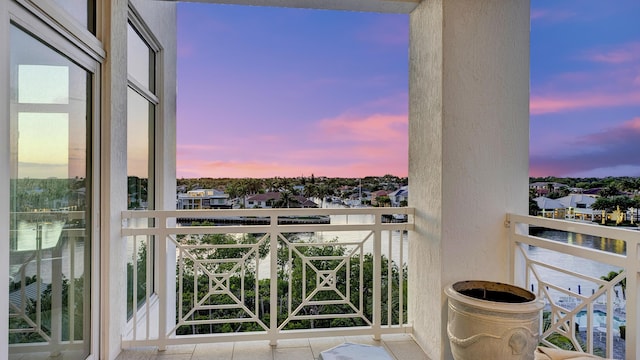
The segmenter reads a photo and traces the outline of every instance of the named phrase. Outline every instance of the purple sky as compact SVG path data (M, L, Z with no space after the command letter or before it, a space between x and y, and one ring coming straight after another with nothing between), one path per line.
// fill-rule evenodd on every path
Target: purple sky
M178 177L280 177L307 176L354 177L390 174L406 177L408 170L407 118L408 110L408 15L401 15L178 3ZM532 176L640 176L640 2L636 0L603 1L599 0L532 0L531 36L531 159L530 172Z

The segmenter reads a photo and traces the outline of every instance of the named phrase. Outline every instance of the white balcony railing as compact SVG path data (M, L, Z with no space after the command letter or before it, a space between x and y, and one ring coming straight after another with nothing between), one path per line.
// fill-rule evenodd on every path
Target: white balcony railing
M508 220L511 231L510 239L512 259L512 282L531 289L546 302L542 341L546 346L571 347L577 350L613 358L640 359L640 350L637 345L639 317L638 308L640 231L537 217L508 214Z
M153 345L161 348L175 344L267 339L273 344L279 339L304 337L370 334L377 338L382 334L410 331L406 316L407 272L406 262L408 241L406 232L413 229L413 208L360 208L356 209L267 209L243 210L123 211L123 234L130 256L127 263L130 324L122 346Z

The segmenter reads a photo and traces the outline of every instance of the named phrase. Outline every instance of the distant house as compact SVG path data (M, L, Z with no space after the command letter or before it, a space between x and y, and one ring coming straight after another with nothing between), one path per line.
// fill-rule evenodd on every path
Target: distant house
M591 195L583 194L572 194L558 199L556 199L562 203L566 210L565 218L570 219L591 220L592 222L595 218L596 213L600 213L591 209L591 205L596 202L596 197Z
M391 201L392 206L397 207L401 206L400 204L404 202L406 203L408 200L408 185L399 188L399 189L392 192L388 194L389 197Z
M275 204L279 201L282 196L280 192L267 192L262 194L258 194L247 198L246 203L247 208L273 208ZM313 208L318 207L316 203L302 196L298 195L292 195L289 204L289 208Z
M378 190L371 193L371 203L372 205L376 205L377 203L377 198L381 197L382 196L388 196L390 192L385 190Z
M599 195L600 191L604 190L603 189L602 187L596 187L598 188L593 188L584 190L582 193L586 195Z
M565 207L560 201L556 199L552 199L542 196L533 199L540 210L538 215L549 218L563 218L565 214Z
M553 191L557 191L564 188L568 188L569 186L565 184L554 182L535 182L529 184L529 189L534 189L538 195L545 195Z
M191 190L185 193L179 193L177 196L177 209L181 210L188 209L226 209L231 207L228 201L229 195L221 191L213 189L200 189L196 190Z
M550 218L559 218L585 220L594 220L596 214L592 208L591 210L591 205L596 201L595 197L582 194L573 194L557 199L551 199L541 196L534 199L540 209L539 215Z

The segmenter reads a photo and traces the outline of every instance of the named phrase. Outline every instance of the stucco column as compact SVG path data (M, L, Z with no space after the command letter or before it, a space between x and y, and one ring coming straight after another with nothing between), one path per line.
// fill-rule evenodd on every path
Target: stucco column
M126 282L126 244L121 235L121 212L127 209L127 154L125 150L127 143L126 123L127 99L127 17L128 5L126 0L105 1L102 5L103 23L103 43L107 56L103 66L102 97L103 110L102 115L100 160L101 164L101 181L100 256L101 260L100 287L101 295L100 336L100 359L112 360L120 353L122 336L126 321Z
M447 303L444 288L452 282L465 279L486 279L506 282L509 278L508 232L504 225L506 212L527 214L529 114L529 1L495 0L429 0L421 3L410 15L410 57L409 174L411 194L409 205L416 209L416 231L410 235L409 315L414 327L415 338L431 359L451 359L451 354L446 333Z

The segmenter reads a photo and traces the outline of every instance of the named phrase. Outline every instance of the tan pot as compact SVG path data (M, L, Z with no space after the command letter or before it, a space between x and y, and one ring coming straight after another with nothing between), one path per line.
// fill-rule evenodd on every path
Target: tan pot
M455 360L499 359L504 360L533 360L535 351L539 342L541 321L541 313L544 303L536 298L535 294L516 286L496 282L475 280L458 282L446 288L445 292L448 297L448 321L447 330L453 356Z

